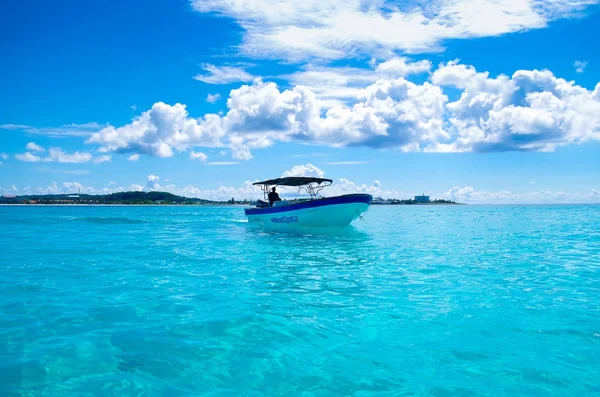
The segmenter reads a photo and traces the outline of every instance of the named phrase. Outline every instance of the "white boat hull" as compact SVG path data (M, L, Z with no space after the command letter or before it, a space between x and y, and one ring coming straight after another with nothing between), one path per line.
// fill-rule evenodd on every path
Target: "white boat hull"
M280 229L288 229L300 227L317 227L340 228L348 226L360 216L367 212L372 199L370 195L348 195L316 200L312 202L301 204L294 204L272 207L261 209L248 209L246 212L249 222L259 222L268 227Z

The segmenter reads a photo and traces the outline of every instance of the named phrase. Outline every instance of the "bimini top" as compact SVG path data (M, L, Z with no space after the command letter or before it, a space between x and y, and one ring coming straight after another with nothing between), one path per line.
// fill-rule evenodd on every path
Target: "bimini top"
M282 186L302 186L307 185L312 183L316 183L319 185L323 183L327 183L330 185L332 184L332 180L330 179L310 177L282 177L284 178L279 178L257 182L253 183L253 185L258 185L275 186L273 185Z

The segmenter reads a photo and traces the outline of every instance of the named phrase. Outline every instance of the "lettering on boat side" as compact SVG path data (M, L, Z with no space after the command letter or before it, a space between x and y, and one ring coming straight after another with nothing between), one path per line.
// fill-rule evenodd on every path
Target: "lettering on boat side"
M298 216L291 216L287 217L283 217L275 218L277 217L271 218L271 222L276 223L287 223L298 222Z

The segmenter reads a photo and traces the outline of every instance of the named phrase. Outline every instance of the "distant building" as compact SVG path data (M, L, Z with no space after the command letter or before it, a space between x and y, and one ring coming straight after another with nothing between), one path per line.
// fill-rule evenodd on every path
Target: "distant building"
M390 204L391 201L388 199L384 199L380 197L377 197L373 199L372 204L379 205L385 205Z
M429 203L430 201L430 197L425 195L418 195L413 199L418 203Z

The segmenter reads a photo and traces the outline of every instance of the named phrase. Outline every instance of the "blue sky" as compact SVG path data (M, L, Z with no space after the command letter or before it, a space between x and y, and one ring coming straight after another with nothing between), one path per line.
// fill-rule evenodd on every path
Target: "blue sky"
M302 2L261 0L137 1L5 1L0 4L2 71L0 75L0 185L6 192L18 194L83 191L97 193L136 189L162 189L189 196L246 198L255 194L247 181L284 175L322 175L335 179L333 194L360 190L382 196L403 198L419 192L469 202L600 202L600 22L600 7L593 1L476 1L402 2L338 0Z

